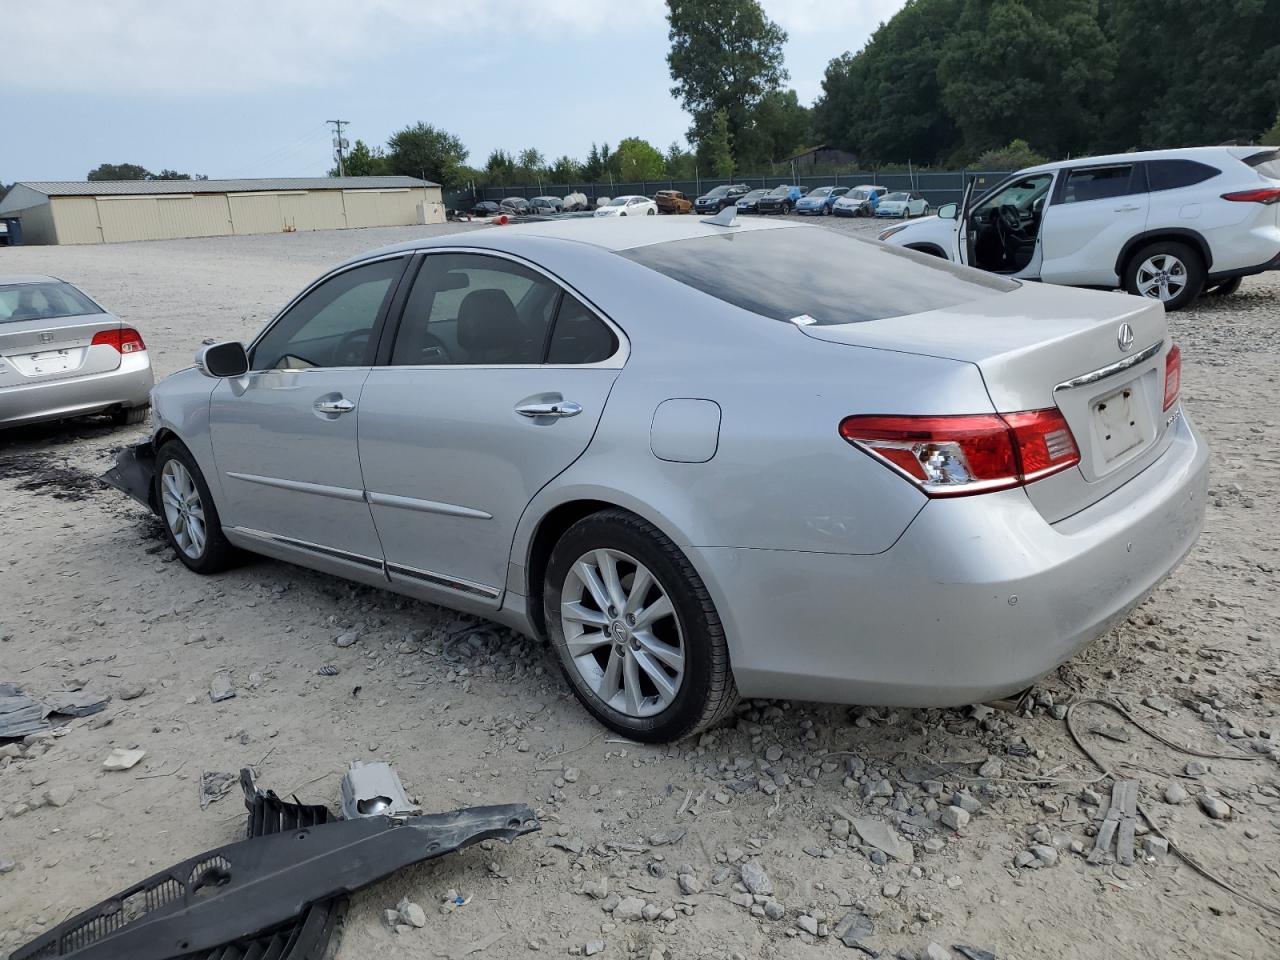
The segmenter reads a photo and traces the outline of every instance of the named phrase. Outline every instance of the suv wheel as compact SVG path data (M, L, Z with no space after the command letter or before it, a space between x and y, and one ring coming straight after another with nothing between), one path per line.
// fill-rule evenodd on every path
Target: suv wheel
M784 201L781 206L781 212L784 216L790 214L791 210L791 205L788 201Z
M569 529L554 548L548 564L544 592L544 610L549 634L565 677L583 706L606 726L630 738L645 742L675 741L716 723L730 712L737 699L723 627L708 592L690 562L669 538L643 519L621 510L606 510L583 519Z
M207 574L219 572L231 566L237 558L237 550L223 535L218 514L208 487L196 463L186 448L176 441L170 441L161 447L155 462L156 499L167 538L181 562L196 573Z
M1141 248L1131 258L1125 270L1124 285L1128 293L1162 301L1167 310L1177 310L1187 305L1201 293L1205 283L1205 268L1198 253L1186 244L1173 241L1160 241Z

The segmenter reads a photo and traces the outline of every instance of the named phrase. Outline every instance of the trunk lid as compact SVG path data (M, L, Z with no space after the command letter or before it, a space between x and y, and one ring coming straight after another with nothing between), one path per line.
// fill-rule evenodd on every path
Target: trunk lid
M100 332L121 329L122 322L107 312L51 319L47 318L0 322L0 389L109 372L119 367L122 355L112 345L92 345L93 336Z
M1074 436L1082 459L1078 467L1027 485L1026 492L1045 518L1055 523L1101 499L1153 462L1167 445L1166 431L1172 419L1163 409L1165 357L1171 346L1162 304L1125 295L1026 283L1019 290L942 310L859 323L800 326L805 335L822 340L971 362L979 368L995 410L1001 413L1059 407ZM938 414L982 412L966 410L938 410Z

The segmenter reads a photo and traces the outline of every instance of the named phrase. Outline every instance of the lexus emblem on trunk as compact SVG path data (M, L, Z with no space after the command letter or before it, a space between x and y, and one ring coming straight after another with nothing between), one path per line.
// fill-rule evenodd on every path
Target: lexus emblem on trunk
M1133 346L1134 340L1134 334L1131 326L1127 323L1122 323L1118 331L1117 338L1118 345L1122 352L1127 352Z

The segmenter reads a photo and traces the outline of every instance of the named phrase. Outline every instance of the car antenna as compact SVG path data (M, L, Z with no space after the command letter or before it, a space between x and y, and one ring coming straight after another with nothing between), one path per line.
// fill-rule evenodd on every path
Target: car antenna
M731 205L726 207L713 217L703 218L700 222L710 225L725 227L736 227L741 225L736 222L737 216L736 206Z

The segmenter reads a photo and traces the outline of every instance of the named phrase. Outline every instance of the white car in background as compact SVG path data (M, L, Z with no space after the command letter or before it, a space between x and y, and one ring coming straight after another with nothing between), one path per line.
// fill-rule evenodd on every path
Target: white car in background
M942 204L936 216L891 228L878 235L881 240L1012 277L1068 285L1115 288L1162 302L1168 310L1181 309L1205 291L1225 296L1237 290L1242 277L1280 268L1280 148L1261 146L1222 146L1139 152L1050 163L1016 172L971 203L967 189L962 203Z
M876 217L889 217L906 218L926 215L929 211L929 203L920 193L901 191L888 194L881 198L875 212Z
M832 208L833 215L858 217L871 216L874 212L871 200L873 196L878 199L883 198L888 191L886 187L877 185L860 185L852 188L844 195L835 201Z
M646 197L635 195L623 195L609 200L599 206L594 213L594 217L619 217L653 215L657 215L658 209L655 201Z

